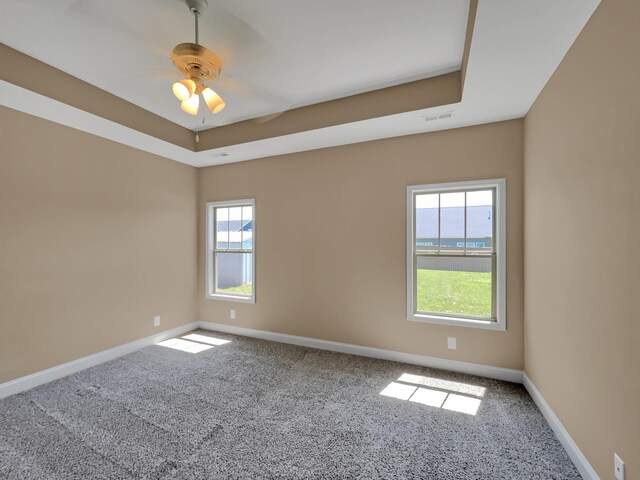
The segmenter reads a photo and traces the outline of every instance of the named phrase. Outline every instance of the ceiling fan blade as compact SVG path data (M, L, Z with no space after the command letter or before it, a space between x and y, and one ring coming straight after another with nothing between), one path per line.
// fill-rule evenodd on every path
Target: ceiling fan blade
M239 65L244 65L274 54L275 49L269 40L250 25L238 17L215 5L211 4L208 10L201 16L200 35L201 43L215 52L220 56L223 62L223 68L232 68Z
M146 79L161 80L167 81L169 86L173 82L180 80L184 78L178 71L165 68L151 68L147 69L135 69L125 72L116 73L112 75L105 75L103 78L110 81L113 80L121 80L129 78L134 79L137 81Z
M275 113L263 116L252 119L253 122L260 124L266 123L275 119L287 112L285 111L287 110Z
M66 9L67 14L78 18L78 22L96 27L106 33L117 33L119 38L123 43L130 42L142 46L152 44L165 50L170 58L172 48L179 43L195 41L194 18L183 1L175 0L75 0ZM222 58L224 68L247 64L272 53L276 50L267 39L246 22L226 10L215 2L210 2L209 6L199 17L200 43L213 51Z
M66 14L76 17L81 21L90 22L95 25L97 23L100 28L129 36L134 38L139 37L139 29L136 29L127 15L116 13L121 9L115 8L118 2L101 2L94 0L76 0L66 8ZM109 3L112 5L105 5Z
M234 93L247 95L248 94L265 100L272 105L271 112L251 119L253 121L261 124L276 119L292 107L292 103L290 99L282 97L263 88L254 85L236 76L233 76L227 72L223 72L217 81L223 90Z
M139 67L160 67L167 64L170 66L171 51L174 45L170 42L165 42L162 33L162 23L158 22L158 12L150 7L149 12L156 12L147 14L144 5L151 0L142 0L133 2L129 0L112 0L108 1L94 0L76 0L66 9L66 15L70 16L78 26L79 34L90 43L108 43L111 50L117 52L110 62L112 68L116 62L121 65L123 70ZM172 14L167 14L164 10L164 5L172 5L175 0L154 0L160 6L159 13L167 18L164 23L171 21Z
M261 87L255 85L241 78L226 71L223 71L219 78L216 81L223 89L240 93L249 94L256 96L263 99L277 107L285 107L285 109L289 109L292 104L291 100L276 94Z

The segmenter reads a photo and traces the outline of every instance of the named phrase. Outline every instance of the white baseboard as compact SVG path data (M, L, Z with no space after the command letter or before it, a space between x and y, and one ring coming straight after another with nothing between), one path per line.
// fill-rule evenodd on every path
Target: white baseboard
M398 362L463 373L518 383L522 383L524 373L520 370L510 369L426 356L357 345L266 331L258 330L235 326L201 321L197 324L203 329L272 341L337 352Z
M170 330L147 337L84 357L41 371L0 384L0 398L1 398L28 390L37 386L114 359L164 340L196 329L198 325L197 321Z
M549 425L561 443L584 480L600 480L599 476L590 464L568 432L562 424L542 395L525 372L523 375L523 382L525 387L543 415Z

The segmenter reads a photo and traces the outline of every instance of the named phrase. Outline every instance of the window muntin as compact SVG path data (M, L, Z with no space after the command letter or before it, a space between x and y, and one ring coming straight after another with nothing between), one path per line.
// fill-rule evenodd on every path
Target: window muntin
M407 188L408 237L407 260L407 302L408 318L412 320L500 329L505 329L504 264L504 202L505 180L491 180L432 185L411 186Z
M212 298L250 302L255 302L255 203L252 199L226 202L212 202L207 204L207 297Z

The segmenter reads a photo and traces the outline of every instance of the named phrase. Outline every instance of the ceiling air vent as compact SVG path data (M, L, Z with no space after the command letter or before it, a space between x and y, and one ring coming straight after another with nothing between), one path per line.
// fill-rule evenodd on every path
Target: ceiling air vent
M212 157L217 158L227 157L230 155L226 152L218 152L210 154Z
M424 121L428 122L446 119L452 118L453 114L453 112L449 111L451 112L445 112L438 114L426 116L423 117Z

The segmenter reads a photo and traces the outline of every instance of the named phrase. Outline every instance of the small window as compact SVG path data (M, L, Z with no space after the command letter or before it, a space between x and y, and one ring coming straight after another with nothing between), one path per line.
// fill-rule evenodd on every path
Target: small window
M407 187L407 315L410 320L504 330L506 326L505 269L505 179L413 186Z
M244 200L224 202L212 202L207 204L207 286L207 297L210 298L255 303L255 203L253 199Z

